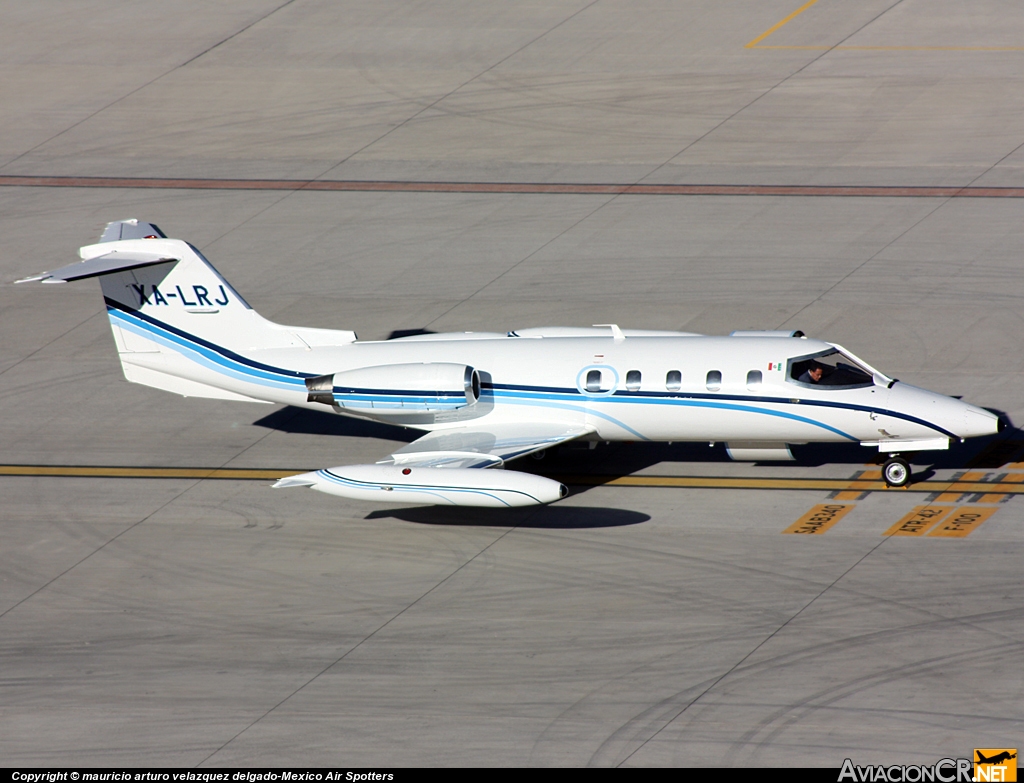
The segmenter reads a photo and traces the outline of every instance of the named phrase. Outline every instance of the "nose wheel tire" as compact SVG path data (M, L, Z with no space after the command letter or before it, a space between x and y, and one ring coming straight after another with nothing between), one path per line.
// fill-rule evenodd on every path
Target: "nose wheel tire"
M909 484L912 475L909 463L901 457L891 457L884 464L882 470L882 476L888 486L893 487L903 487Z

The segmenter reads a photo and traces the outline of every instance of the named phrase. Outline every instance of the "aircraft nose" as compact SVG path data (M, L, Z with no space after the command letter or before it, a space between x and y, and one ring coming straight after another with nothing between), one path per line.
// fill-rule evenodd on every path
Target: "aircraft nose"
M985 436L995 434L1005 429L1006 423L1002 418L984 409L973 406L967 406L965 413L965 437Z

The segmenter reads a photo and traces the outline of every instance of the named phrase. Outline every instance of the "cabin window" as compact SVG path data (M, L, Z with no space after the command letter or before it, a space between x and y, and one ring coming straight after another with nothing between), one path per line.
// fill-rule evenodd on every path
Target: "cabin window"
M817 354L790 359L789 363L788 380L801 386L828 389L853 388L871 386L874 382L873 373L855 360L839 351L834 349Z
M627 372L626 381L626 388L630 391L638 391L641 385L641 372L638 370L631 370Z
M747 373L746 382L747 388L753 390L760 388L762 381L762 372L759 370L751 370Z
M677 370L670 370L666 376L666 388L670 391L677 391L681 388L682 382L682 378L681 371Z
M707 372L706 381L706 388L711 391L716 391L720 389L722 384L722 375L721 371L715 370Z
M586 377L586 388L588 392L601 392L601 377L602 379L601 370L589 370Z

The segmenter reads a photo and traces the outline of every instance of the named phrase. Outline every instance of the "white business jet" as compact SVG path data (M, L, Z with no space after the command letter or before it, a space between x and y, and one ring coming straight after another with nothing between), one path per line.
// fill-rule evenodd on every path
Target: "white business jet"
M382 341L358 341L354 332L279 325L258 315L192 244L167 237L153 224L130 220L109 223L99 243L80 248L81 262L25 279L54 284L98 276L125 377L130 381L192 397L285 404L410 427L426 434L375 464L334 467L280 479L274 487L305 486L342 497L391 502L497 507L543 504L562 498L568 490L556 481L522 472L496 470L511 460L576 439L595 441L705 441L726 443L731 458L741 460L792 460L789 444L853 441L888 455L882 474L889 485L904 486L912 477L904 453L947 448L951 441L997 433L1001 419L988 411L953 398L897 382L835 344L809 339L800 332L735 332L728 337L621 329L616 325L519 329L506 333L425 334Z

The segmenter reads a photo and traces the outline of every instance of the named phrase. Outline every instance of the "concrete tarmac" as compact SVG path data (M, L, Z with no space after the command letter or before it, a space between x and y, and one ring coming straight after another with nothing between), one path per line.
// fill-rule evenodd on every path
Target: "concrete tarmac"
M1024 198L958 196L960 188L1024 188L1024 16L1011 1L881 0L854 4L820 0L781 25L800 2L621 3L581 0L540 4L336 2L100 3L9 2L0 11L0 176L129 178L121 187L0 186L0 463L7 465L299 469L376 461L413 433L271 406L182 398L124 382L96 283L12 287L10 280L70 263L107 221L138 216L199 247L261 314L280 322L352 330L376 340L400 330L460 331L603 323L719 334L746 328L793 328L843 345L895 377L1024 419L1020 341ZM372 505L240 479L0 476L0 761L9 766L772 765L927 764L980 747L1019 747L1024 721L1023 499L975 490L929 494L891 491L582 486L555 506L504 513ZM617 445L564 450L526 468L554 474L826 479L871 477L870 449L804 447L793 466L728 463L719 444ZM329 181L947 188L941 195L657 195L642 193L401 192L132 187L131 178L281 179ZM1024 479L1024 436L1014 428L995 439L918 456L914 471L931 480L1018 483ZM886 535L923 504L950 509L946 520L915 535ZM821 506L848 506L822 534L782 534Z

